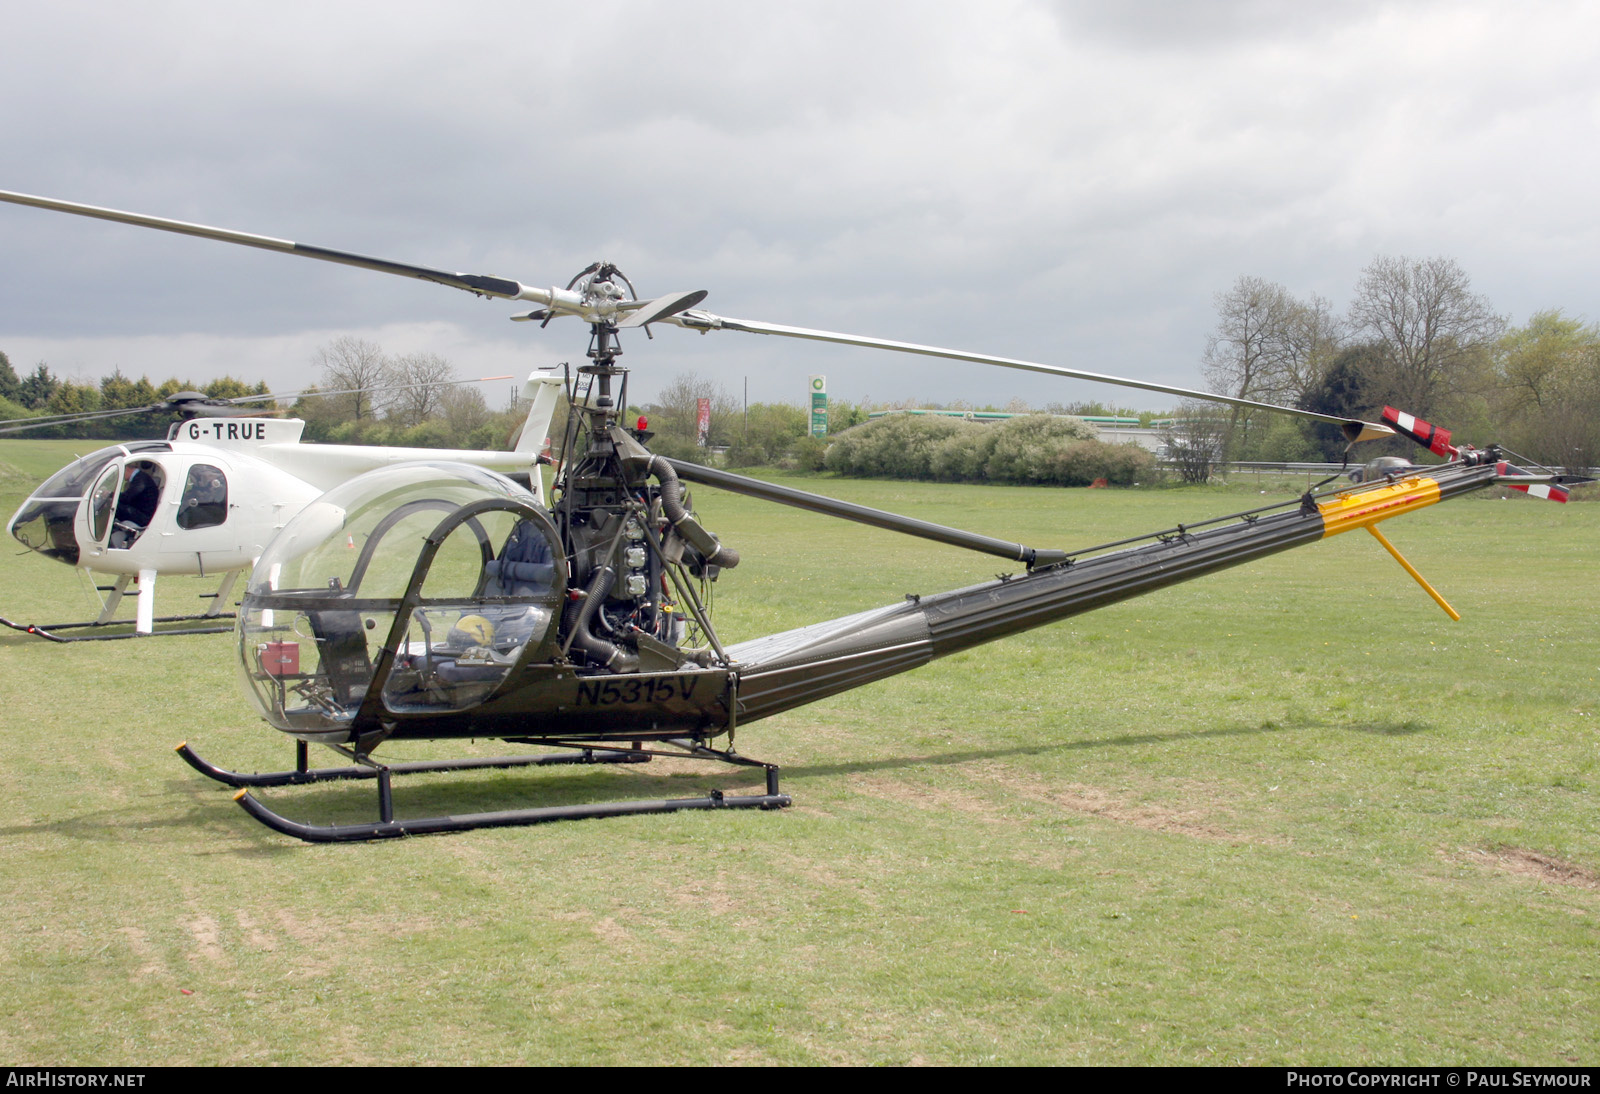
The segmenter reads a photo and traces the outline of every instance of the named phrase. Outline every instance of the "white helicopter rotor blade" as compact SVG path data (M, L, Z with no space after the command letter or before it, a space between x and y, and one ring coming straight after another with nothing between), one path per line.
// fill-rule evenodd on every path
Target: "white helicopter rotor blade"
M0 435L21 432L37 428L68 425L114 417L129 416L160 408L160 404L152 407L127 408L78 414L21 419L11 419L0 421Z
M718 316L704 311L690 310L660 320L697 331L729 330L833 343L991 365L1140 389L1275 413L1284 413L1339 426L1352 442L1392 436L1394 432L1385 425L1346 418L1214 393L1053 365L912 343Z
M431 282L489 297L526 300L563 309L582 307L582 298L576 293L554 288L533 288L507 278L437 270L329 249L266 236L38 196L0 190L0 201L204 238L362 268Z
M331 397L361 392L368 393L379 391L384 393L425 388L453 386L514 379L512 373L494 376L475 378L455 378L444 380L436 380L400 385L380 385L368 388L318 390L314 388L285 393L271 393L231 398L224 401L230 406L238 406L249 403L274 400L283 401L305 397Z

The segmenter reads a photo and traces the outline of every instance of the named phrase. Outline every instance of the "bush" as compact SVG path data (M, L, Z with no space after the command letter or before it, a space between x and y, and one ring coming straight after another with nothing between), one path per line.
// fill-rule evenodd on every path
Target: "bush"
M414 426L398 434L397 441L398 445L403 447L449 449L457 448L456 438L452 435L448 421L433 419Z
M1096 430L1077 419L1061 419L1038 414L1011 419L994 428L998 430L992 454L984 466L985 476L993 481L1024 483L1047 483L1060 481L1065 458L1075 444L1088 441L1098 444Z
M1148 482L1155 476L1157 467L1154 454L1135 444L1108 444L1094 439L1070 443L1052 454L1050 482L1066 486L1087 486L1102 478L1112 485L1131 485L1137 482Z
M932 455L942 441L956 434L968 424L942 417L893 414L854 428L836 437L827 454L826 465L829 470L857 476L920 479L933 478L931 467Z
M985 468L993 456L1001 427L979 426L975 428L965 428L942 441L932 455L931 470L934 477L943 481L975 481L985 477Z
M751 467L766 466L773 462L769 451L763 446L756 444L737 444L730 447L724 456L727 466L746 468Z
M1088 485L1101 477L1120 486L1153 479L1156 473L1155 455L1136 445L1108 444L1099 440L1093 428L1082 421L1035 415L1011 419L995 426L942 417L911 415L890 415L836 436L827 451L824 465L837 473L867 477L930 478L945 481L985 481L1026 484Z
M676 437L657 436L651 439L649 447L654 454L688 463L707 465L711 459L710 449L699 447L692 441Z
M781 467L788 470L819 471L825 469L825 460L828 447L826 440L808 435L796 440L780 462Z

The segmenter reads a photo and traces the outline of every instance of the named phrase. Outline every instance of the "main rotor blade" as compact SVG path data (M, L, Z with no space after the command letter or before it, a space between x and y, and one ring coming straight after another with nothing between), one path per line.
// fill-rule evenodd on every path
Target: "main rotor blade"
M455 378L396 385L380 383L364 388L319 390L314 388L285 393L270 393L230 398L224 401L231 406L269 400L286 401L303 397L330 397L356 393L379 394L423 388L452 386L506 380L515 378L510 374L476 378Z
M1295 416L1338 425L1351 443L1394 434L1389 426L1229 396L1040 363L903 342L717 316L708 312L685 310L703 298L703 294L679 293L606 311L632 311L623 327L662 321L698 331L731 330L851 345L1012 368L1175 395L1179 397ZM592 322L602 318L601 312L576 292L557 288L534 288L506 278L436 270L269 237L129 212L0 190L1 201L265 249L427 281L485 296L524 300L548 306L553 312L579 315ZM547 314L536 312L514 318L543 319Z
M618 324L618 328L633 328L660 321L665 317L693 307L708 295L706 289L674 293L644 301L630 301L620 306L631 313Z
M400 385L383 385L373 388L320 391L313 389L278 394L270 393L228 398L214 398L195 391L179 392L156 404L31 418L0 420L0 435L53 426L67 426L90 421L162 411L184 413L202 417L242 416L251 412L244 404L266 401L285 401L302 397L328 397L365 392L389 393L420 388L450 386L513 379L510 374L478 378L457 378ZM279 413L278 407L267 413Z
M693 330L730 330L818 341L992 365L1175 395L1185 398L1220 403L1249 409L1288 414L1339 426L1351 442L1393 435L1393 430L1385 425L1208 392L1052 365L912 343L718 316L702 311L687 311L659 320Z
M508 278L437 270L259 235L44 197L0 190L1 201L269 250L423 280L467 291L481 296L528 300L546 305L567 303L578 298L575 294L553 289L531 288Z
M73 425L83 422L133 415L164 409L165 404L155 404L150 406L97 411L66 415L49 416L44 418L12 419L0 421L0 435L17 433L39 428Z

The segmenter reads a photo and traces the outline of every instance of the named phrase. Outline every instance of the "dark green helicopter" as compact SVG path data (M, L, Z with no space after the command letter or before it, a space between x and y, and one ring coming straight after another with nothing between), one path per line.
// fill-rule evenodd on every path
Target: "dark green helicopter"
M595 262L562 288L531 288L512 279L429 269L241 232L1 191L0 200L320 259L538 305L515 319L542 323L573 316L591 327L587 361L567 378L570 415L551 504L543 505L527 480L460 463L416 460L365 473L321 495L285 526L255 564L237 616L238 653L248 693L263 717L297 743L294 769L254 775L221 769L182 744L177 751L197 770L242 790L236 797L251 815L279 831L314 841L344 841L645 812L787 806L776 767L735 751L740 726L914 668L945 655L1355 528L1366 528L1449 610L1376 528L1377 522L1499 483L1558 501L1567 497L1562 476L1513 467L1497 449L1452 446L1448 433L1388 407L1381 422L1356 421L1159 384L988 355L718 316L699 309L703 290L641 299L615 265ZM1400 433L1446 461L1425 467L1379 465L1353 486L1072 553L1008 542L665 458L649 451L646 423L625 423L627 370L618 363L620 332L654 324L800 338L1042 372L1332 422L1352 443ZM1008 559L1022 570L976 586L922 597L736 644L723 644L708 612L708 585L740 562L738 552L698 523L683 483L706 485ZM603 803L409 819L394 816L394 774L548 764L645 762L661 754L763 768L766 793ZM364 777L378 782L378 820L366 824L308 825L284 818L248 789ZM561 752L393 764L374 758L387 740L491 737ZM307 762L311 742L330 747L349 763L316 769Z

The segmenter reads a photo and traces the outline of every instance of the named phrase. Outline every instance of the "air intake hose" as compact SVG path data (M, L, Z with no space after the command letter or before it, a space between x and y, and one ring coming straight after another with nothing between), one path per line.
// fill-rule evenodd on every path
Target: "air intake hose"
M704 557L707 562L728 569L736 567L740 561L738 551L721 543L710 533L700 526L681 503L682 489L676 472L666 460L659 456L653 456L648 469L661 483L660 494L664 512L675 531Z
M582 599L569 602L564 614L563 627L570 636L569 643L584 653L590 660L618 673L636 671L639 663L637 655L592 633L589 628L590 621L610 591L616 575L611 566L605 565L596 573Z

